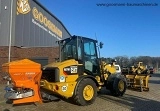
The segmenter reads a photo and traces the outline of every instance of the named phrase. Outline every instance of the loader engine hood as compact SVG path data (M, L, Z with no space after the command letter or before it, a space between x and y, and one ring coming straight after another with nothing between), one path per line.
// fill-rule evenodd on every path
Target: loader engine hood
M67 60L62 62L54 62L47 65L43 67L43 71L44 70L47 68L63 68L67 66L76 65L78 65L78 62L74 59L69 59L71 60Z
M62 78L69 76L67 75L72 75L77 74L79 70L82 70L80 69L84 67L83 66L79 64L78 63L75 59L69 59L71 60L67 60L62 62L52 63L47 65L43 67L42 72L42 78L40 79L45 80L49 82L61 82L61 78L64 77Z

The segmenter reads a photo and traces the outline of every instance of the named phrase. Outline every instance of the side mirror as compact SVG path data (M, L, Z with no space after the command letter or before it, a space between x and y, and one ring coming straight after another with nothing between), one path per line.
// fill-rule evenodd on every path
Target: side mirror
M60 40L55 42L59 44L57 45L63 45L67 42L64 40Z
M62 44L65 45L66 41L64 40Z
M99 45L101 49L102 47L103 49L103 43L101 41Z

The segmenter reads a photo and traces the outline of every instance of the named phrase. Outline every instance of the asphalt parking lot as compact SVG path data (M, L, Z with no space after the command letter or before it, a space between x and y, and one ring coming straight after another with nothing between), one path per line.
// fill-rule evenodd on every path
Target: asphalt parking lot
M31 104L25 104L13 106L12 104L6 103L6 101L3 97L5 92L4 89L4 87L5 85L0 84L0 111L118 111L160 111L160 74L153 74L152 77L149 78L149 92L141 92L133 90L127 89L127 90L124 96L119 98L120 97L114 97L110 95L110 92L104 89L101 92L98 96L94 104L87 106L78 106L71 103L67 101L63 100L51 102L44 103L40 104L41 103Z

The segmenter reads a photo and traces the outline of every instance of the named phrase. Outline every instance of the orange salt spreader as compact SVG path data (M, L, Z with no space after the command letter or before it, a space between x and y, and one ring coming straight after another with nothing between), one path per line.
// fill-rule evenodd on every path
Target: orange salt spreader
M34 102L38 102L42 103L42 101L40 91L40 81L42 73L41 70L41 65L28 59L22 59L24 60L19 60L3 64L2 67L2 71L10 75L8 75L10 79L12 84L11 85L7 85L5 89L6 91L4 97L10 100L13 100L13 104L25 103Z

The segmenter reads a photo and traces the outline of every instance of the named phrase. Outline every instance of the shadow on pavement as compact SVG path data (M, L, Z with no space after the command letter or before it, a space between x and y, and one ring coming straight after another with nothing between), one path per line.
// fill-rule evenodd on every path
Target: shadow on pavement
M160 77L160 73L153 73L155 74L151 74L151 77Z
M9 109L5 109L2 111L11 111Z
M160 107L160 102L144 98L136 96L126 94L122 97L116 97L105 95L99 95L98 97L104 100L111 102L115 104L119 104L120 106L124 107L128 108L127 107L133 111L159 111Z
M149 80L149 83L156 84L160 84L160 80Z
M150 80L149 78L149 83L156 84L160 84L160 74L156 73L154 74L152 74Z

